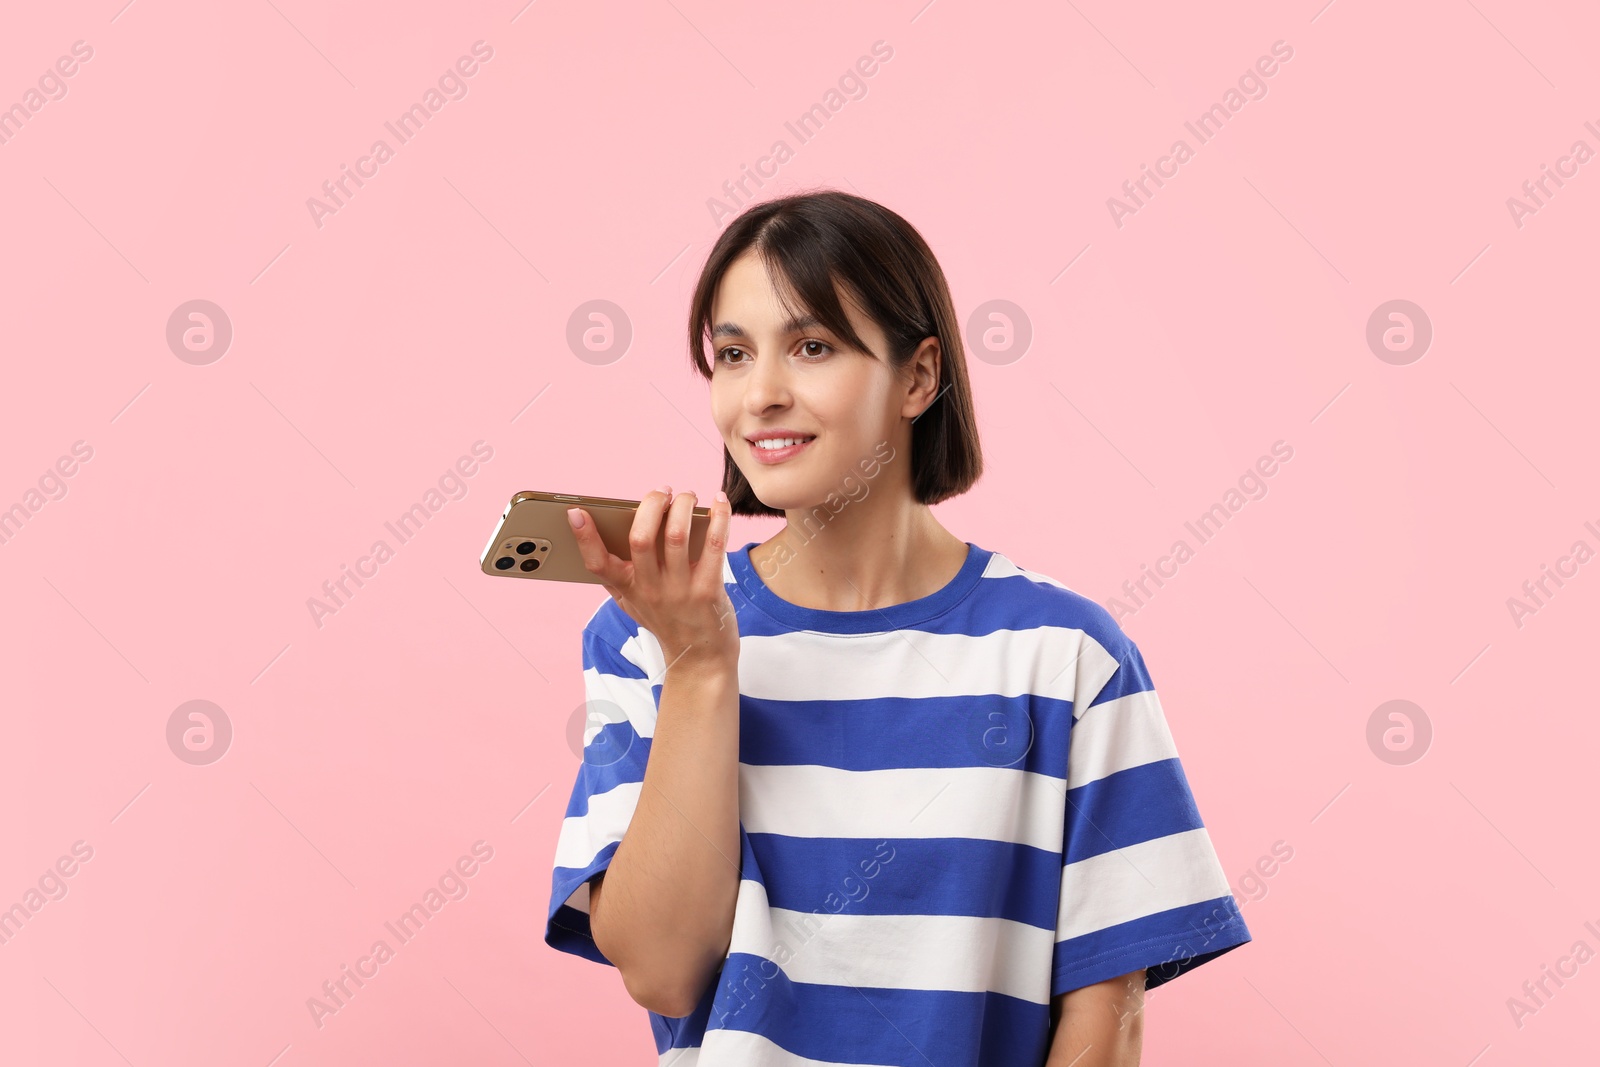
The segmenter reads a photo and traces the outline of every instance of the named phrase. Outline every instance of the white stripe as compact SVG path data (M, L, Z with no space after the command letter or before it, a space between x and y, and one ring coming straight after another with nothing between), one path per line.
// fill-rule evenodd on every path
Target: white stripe
M846 638L803 631L770 636L740 637L739 681L741 696L774 700L866 700L973 695L1033 695L1073 702L1073 714L1078 716L1118 667L1117 660L1081 629L1045 626L1021 630L1000 630L981 636L902 630ZM650 681L664 677L665 662L656 638L643 628L620 649L626 659L646 672L647 679L606 674L592 667L584 672L587 701L598 702L584 730L587 744L607 721L617 721L618 713L606 705L618 706L641 737L652 737L658 713Z
M619 708L641 737L652 737L658 711L653 693L653 682L663 679L666 665L660 644L654 635L642 626L615 651L647 676L642 678L606 673L593 666L584 669L585 701L594 706L587 711L583 742L586 747L605 724L619 721Z
M1039 584L1052 586L1065 591L1078 601L1099 608L1098 602L1051 576L1019 566L1003 554L993 553L983 577L995 579L1020 576ZM1092 699L1113 675L1118 665L1114 657L1095 655L1086 659L1079 673L1079 691L1081 695L1074 709L1075 716L1080 715ZM1092 638L1085 641L1096 651L1104 651ZM1112 626L1116 626L1115 618L1111 617Z
M989 578L1000 578L1021 576L1040 584L1047 584L1071 592L1077 592L1053 577L1021 567L999 552L993 552L982 577Z
M608 674L591 667L583 671L586 711L583 745L587 747L604 726L627 721L641 737L653 737L658 710L649 680Z
M1177 756L1175 745L1155 690L1145 690L1096 705L1074 723L1070 736L1067 783L1073 789L1116 772Z
M1048 1004L1054 931L1002 918L927 914L861 914L851 909L863 896L847 896L844 889L819 903L820 913L770 907L763 885L748 879L741 882L729 952L748 953L770 961L795 982L824 985L969 992L996 992L1043 1005ZM870 896L871 882L860 880Z
M789 700L863 700L964 695L1034 695L1068 701L1090 699L1116 669L1117 661L1084 631L1071 627L1043 626L1020 630L997 630L985 635L944 634L908 629L852 637L804 632L740 637L740 692L756 699ZM1093 689L1080 688L1079 675Z
M1063 868L1061 897L1057 923L1057 940L1066 940L1162 911L1227 895L1231 892L1205 827L1198 827L1068 864Z
M695 1067L701 1062L699 1054L703 1050L707 1064L736 1064L740 1067L890 1067L858 1061L823 1061L800 1056L789 1052L766 1037L749 1031L719 1028L707 1031L700 1049L672 1049L659 1058L660 1067ZM825 1019L817 1025L827 1025Z
M741 820L746 831L809 838L970 838L1026 844L1059 854L1064 844L1065 783L1061 779L1008 767L899 768L853 771L814 765L751 765L739 764Z
M659 642L653 633L641 626L619 647L624 657L638 667L646 674L647 678L638 680L647 684L653 681L659 682L664 674L666 666L665 658Z
M620 841L630 822L642 791L642 782L626 782L604 792L589 796L587 812L583 815L564 818L556 846L553 866L574 869L587 867L603 847L613 841Z

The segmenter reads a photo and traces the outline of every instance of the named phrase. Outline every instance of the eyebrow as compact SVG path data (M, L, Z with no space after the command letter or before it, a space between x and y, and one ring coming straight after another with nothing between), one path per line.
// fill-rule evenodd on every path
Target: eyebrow
M785 333L793 333L812 328L826 328L825 324L813 315L805 314L785 320L780 329ZM724 322L714 326L710 334L713 339L727 336L742 337L750 335L740 326L732 322Z

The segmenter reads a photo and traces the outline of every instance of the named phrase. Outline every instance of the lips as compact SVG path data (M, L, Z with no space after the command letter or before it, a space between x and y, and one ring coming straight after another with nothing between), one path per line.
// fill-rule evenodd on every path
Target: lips
M747 441L749 448L757 460L765 464L772 464L782 462L800 454L816 439L813 435L778 433L770 433ZM756 442L759 440L780 439L797 438L799 443L776 448L764 448Z

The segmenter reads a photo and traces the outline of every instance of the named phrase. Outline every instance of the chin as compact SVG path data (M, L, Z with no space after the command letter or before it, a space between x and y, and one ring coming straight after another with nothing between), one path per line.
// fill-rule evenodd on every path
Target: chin
M756 498L765 506L780 511L801 510L822 506L827 493L812 493L787 487L781 488L772 484L773 479L764 478L759 481L749 480L747 475L747 482Z

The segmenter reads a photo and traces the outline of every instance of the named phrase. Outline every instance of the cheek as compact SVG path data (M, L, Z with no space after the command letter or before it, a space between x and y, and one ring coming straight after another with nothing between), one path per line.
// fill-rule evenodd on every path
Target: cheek
M710 410L713 423L725 440L737 418L738 410L737 398L729 394L727 390L713 386L710 399Z

